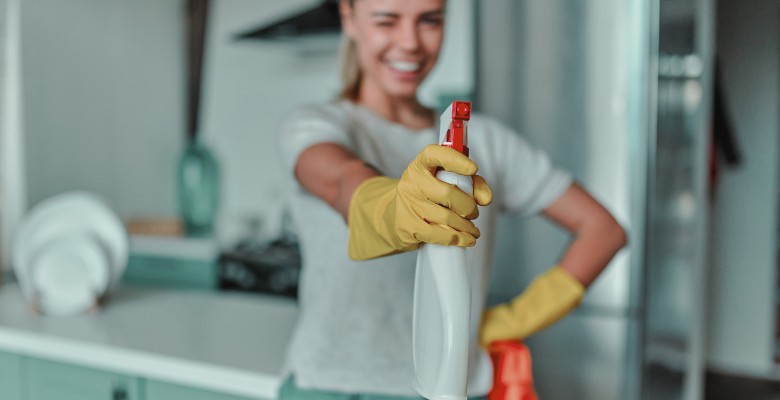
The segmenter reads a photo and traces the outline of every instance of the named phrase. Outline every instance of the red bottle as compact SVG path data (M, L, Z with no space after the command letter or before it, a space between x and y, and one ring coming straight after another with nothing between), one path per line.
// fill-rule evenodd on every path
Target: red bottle
M520 341L506 340L491 343L488 349L491 357L494 369L494 380L493 387L488 396L488 400L538 400L533 385L532 365L531 354L527 347Z

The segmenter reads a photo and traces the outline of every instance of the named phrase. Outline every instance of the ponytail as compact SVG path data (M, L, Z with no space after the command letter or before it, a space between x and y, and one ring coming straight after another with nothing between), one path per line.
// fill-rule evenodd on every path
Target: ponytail
M343 86L340 97L354 102L358 100L359 88L362 78L362 74L357 54L356 43L343 32L340 47L340 69ZM353 7L355 0L341 0L349 2L348 7Z

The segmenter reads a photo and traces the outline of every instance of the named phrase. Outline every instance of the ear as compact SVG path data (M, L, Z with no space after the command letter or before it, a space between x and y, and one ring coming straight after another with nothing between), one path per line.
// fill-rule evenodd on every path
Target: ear
M339 0L339 8L341 20L342 30L348 37L354 39L355 34L355 30L353 18L354 9L349 0Z

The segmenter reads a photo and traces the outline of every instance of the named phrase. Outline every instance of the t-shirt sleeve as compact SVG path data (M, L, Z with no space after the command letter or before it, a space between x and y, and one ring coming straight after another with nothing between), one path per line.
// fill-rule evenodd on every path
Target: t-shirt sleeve
M290 113L282 124L280 141L283 161L285 170L290 174L294 174L294 168L301 153L308 148L318 143L335 143L348 148L352 147L348 132L347 114L338 111L337 105L329 104L328 105L310 106L300 108Z
M500 188L497 192L498 198L494 199L504 212L518 213L522 215L532 215L543 211L561 196L573 182L571 175L567 172L555 166L545 152L533 146L522 136L507 127L497 123L493 126L496 130L495 153L499 156L496 165L499 171L498 176Z

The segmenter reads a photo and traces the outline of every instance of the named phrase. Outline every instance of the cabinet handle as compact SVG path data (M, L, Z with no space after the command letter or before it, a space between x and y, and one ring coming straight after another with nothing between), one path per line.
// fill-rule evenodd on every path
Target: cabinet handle
M128 395L126 389L122 387L114 387L113 390L112 396L112 400L126 400L128 399Z

